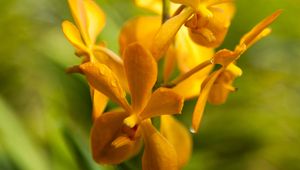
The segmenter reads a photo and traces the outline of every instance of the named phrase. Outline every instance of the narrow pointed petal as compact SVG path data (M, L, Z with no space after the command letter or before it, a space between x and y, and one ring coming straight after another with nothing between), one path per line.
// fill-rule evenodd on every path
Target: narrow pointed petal
M75 22L78 27L81 34L86 45L90 43L90 39L88 33L87 16L84 3L83 0L68 0L69 5L73 18Z
M134 111L138 113L143 109L150 96L153 87L156 81L157 77L157 64L150 52L145 49L138 43L130 44L125 51L124 56L124 66L132 99L131 105L132 105Z
M199 127L206 104L210 91L215 81L222 72L225 69L221 68L213 73L207 78L207 82L204 82L204 86L202 86L202 89L198 99L193 113L192 124L193 131L197 132Z
M86 10L87 23L88 33L91 40L91 43L95 43L96 39L98 35L102 30L105 25L105 15L101 8L92 0L84 0L85 12Z
M176 58L177 56L176 51L174 45L170 45L170 46L166 53L163 69L163 79L164 83L167 83L171 76L171 75L173 72L175 68L176 64Z
M180 28L185 22L193 13L194 11L193 9L188 7L178 15L168 20L162 25L157 33L154 38L152 42L152 44L150 50L153 56L156 60L160 59L165 53L172 41L173 41L176 34Z
M126 95L125 91L123 89L120 84L118 79L114 73L105 65L104 64L87 62L87 63L82 64L81 63L80 68L86 76L90 85L94 88L108 97L113 101L117 103L121 106L127 111L131 110L130 109L125 97Z
M264 19L249 31L246 35L243 36L240 42L240 44L245 44L247 47L250 44L252 44L252 41L256 40L257 42L257 36L261 36L260 35L265 29L266 28L275 21L282 12L282 10L278 10L272 14ZM263 33L266 34L266 33L267 32ZM263 37L262 35L261 37Z
M161 17L159 16L144 16L140 17L137 17L126 22L122 28L120 33L119 40L120 49L120 53L123 54L126 47L130 44L134 42L138 42L142 45L147 49L149 49L152 42L151 41L160 27L161 23Z
M187 164L191 155L192 147L192 138L187 128L173 117L174 116L167 115L163 115L165 116L161 116L161 122L160 131L163 136L173 145L177 153L178 157L178 164L180 168Z
M91 93L93 106L92 117L93 115L93 120L95 120L100 116L101 116L103 112L106 107L108 100L108 99L105 95L100 92L96 90L92 87L90 87L91 89Z
M173 146L156 130L153 126L150 121L145 121L141 123L142 132L144 139L145 146L143 155L142 160L142 164L143 170L178 170L178 167L177 154Z
M75 46L76 49L82 51L87 51L85 46L81 38L80 33L76 26L72 23L68 21L64 21L62 24L62 28L65 36L72 45Z
M101 117L97 118L93 125L91 132L91 146L93 158L95 161L101 164L118 164L126 160L136 151L136 147L140 147L138 145L139 139L131 140L129 137L128 140L122 144L118 143L119 145L116 144L116 139L122 137L126 137L126 133L122 131L123 125L123 119L129 114L122 112L112 112L108 113L104 113Z
M166 88L158 88L152 95L147 105L143 111L139 116L142 120L149 118L150 118L161 115L177 114L182 112L181 111L183 106L183 102L184 102L183 98L171 90Z

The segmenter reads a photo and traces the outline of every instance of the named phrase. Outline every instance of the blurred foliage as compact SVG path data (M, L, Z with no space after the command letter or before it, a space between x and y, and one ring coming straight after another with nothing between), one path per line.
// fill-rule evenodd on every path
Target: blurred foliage
M66 1L58 0L12 0L0 2L1 17L0 22L0 60L0 170L50 170L82 169L86 170L107 169L134 169L140 166L140 159L136 158L116 167L98 165L92 161L89 146L89 130L91 126L91 103L87 85L81 76L65 74L65 68L81 61L73 55L74 50L64 37L60 27L62 20L71 18ZM214 106L208 105L201 128L199 133L194 135L194 151L191 161L184 169L189 170L289 170L295 170L300 169L300 73L298 69L300 65L300 25L299 0L276 1L272 0L254 0L252 1L237 1L237 11L228 35L222 48L233 48L241 36L261 19L280 8L284 10L282 16L272 25L273 31L272 35L263 40L242 56L238 63L244 70L243 76L236 81L235 85L240 89L237 93L231 94L227 103L220 106ZM131 0L97 0L108 16L106 27L100 38L110 48L118 53L118 34L121 26L128 19L138 15L151 15L151 13L135 7ZM191 115L191 110L196 101L186 102L183 115L177 116L189 127Z

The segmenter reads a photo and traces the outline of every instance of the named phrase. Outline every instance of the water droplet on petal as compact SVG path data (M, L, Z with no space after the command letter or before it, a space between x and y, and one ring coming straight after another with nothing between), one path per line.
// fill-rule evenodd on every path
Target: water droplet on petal
M104 68L100 67L99 70L100 74L104 75L105 71Z
M117 83L116 80L112 80L111 82L111 86L116 87L117 87Z
M196 133L196 130L192 127L190 127L190 132L192 133Z

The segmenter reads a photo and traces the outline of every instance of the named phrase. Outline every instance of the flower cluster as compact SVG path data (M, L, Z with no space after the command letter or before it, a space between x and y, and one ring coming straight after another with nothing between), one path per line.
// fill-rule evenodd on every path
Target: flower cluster
M236 65L236 61L253 44L270 33L271 29L267 27L281 14L280 10L265 18L241 38L239 43L234 50L223 49L215 52L215 48L221 45L227 32L235 11L235 4L230 0L171 0L171 3L167 0L134 0L136 5L153 11L157 16L145 16L137 17L125 23L120 32L119 42L120 48L120 57L101 43L97 43L97 38L105 25L105 12L92 0L68 0L75 24L69 21L64 21L62 25L63 31L66 37L75 48L77 56L82 57L82 63L69 68L67 72L74 72L83 74L88 82L93 103L93 126L91 132L91 149L94 160L101 164L118 164L128 159L138 153L143 147L142 166L144 170L150 170L180 169L188 162L192 148L192 142L190 132L172 115L181 113L184 101L193 98L198 98L192 117L192 132L197 132L206 103L221 104L225 102L229 93L234 92L236 88L232 85L234 80L242 74L242 70ZM158 61L164 61L163 81L158 81ZM108 100L118 103L119 107L104 113ZM155 127L150 120L155 117L160 117L160 128ZM173 74L176 69L180 70L177 76L171 80ZM220 66L214 69L215 64Z

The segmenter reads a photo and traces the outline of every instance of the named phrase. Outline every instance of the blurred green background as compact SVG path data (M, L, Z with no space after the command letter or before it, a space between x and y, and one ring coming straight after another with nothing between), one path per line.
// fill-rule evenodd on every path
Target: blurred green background
M64 37L61 28L61 22L65 19L71 19L66 0L14 0L8 1L0 0L0 7L1 14L0 21L0 161L0 170L65 170L140 169L140 159L136 158L116 167L106 166L99 166L92 161L89 146L89 130L91 126L91 104L88 87L85 80L80 75L68 75L64 72L67 67L81 62L74 54L74 50ZM231 94L226 104L219 106L208 105L199 134L193 135L194 143L194 151L190 162L184 169L191 170L300 170L300 71L300 23L299 0L286 0L282 1L266 0L255 0L249 1L237 0L237 12L223 47L232 48L238 43L240 37L259 21L277 9L284 9L283 13L276 22L272 25L273 33L250 49L246 54L241 57L238 64L244 71L243 76L236 80L235 85L239 88L238 92ZM107 43L108 47L118 52L118 46L117 39L120 28L126 20L140 14L146 15L150 13L137 8L128 0L97 0L107 15L107 22L106 27L100 38ZM191 110L196 101L186 102L184 114L178 117L189 127L191 115Z

